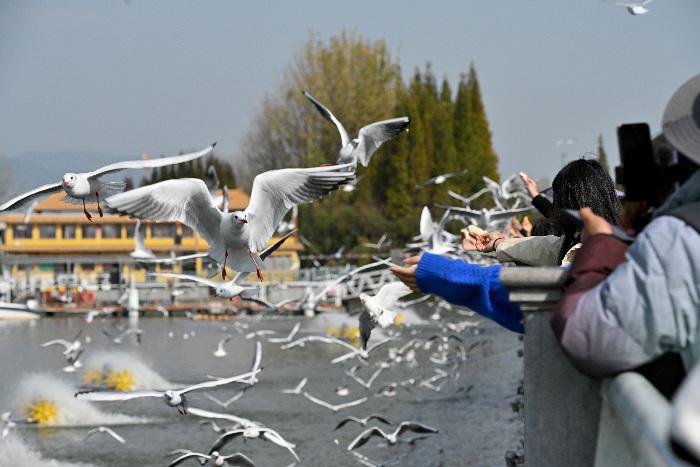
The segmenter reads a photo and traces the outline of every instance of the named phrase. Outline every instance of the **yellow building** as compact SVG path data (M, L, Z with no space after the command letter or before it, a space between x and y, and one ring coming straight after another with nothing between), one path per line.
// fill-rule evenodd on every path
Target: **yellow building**
M0 250L0 262L6 279L10 274L16 288L34 290L38 288L43 290L56 284L69 285L116 284L133 279L138 282L144 281L146 272L173 271L205 275L209 270L205 264L208 260L199 259L172 266L165 264L139 264L129 255L134 249L134 235L135 220L125 217L112 215L98 216L96 205L87 205L94 222L90 222L83 213L83 206L60 202L64 194L60 193L46 198L38 203L29 217L20 212L0 215L0 227L2 231ZM207 242L196 233L180 223L156 223L144 222L141 228L145 230L145 247L159 257L207 252ZM276 253L266 260L266 280L289 280L293 271L299 268L298 252L304 248L294 235L284 243ZM229 210L242 210L249 204L249 197L241 190L231 189L229 195Z

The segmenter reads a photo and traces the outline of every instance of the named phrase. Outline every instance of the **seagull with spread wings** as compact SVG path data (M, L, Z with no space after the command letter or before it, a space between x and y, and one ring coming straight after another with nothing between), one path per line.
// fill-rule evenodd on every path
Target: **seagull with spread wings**
M430 185L439 185L445 183L449 179L455 177L461 176L467 173L467 169L458 172L452 173L441 174L435 177L429 179L416 185L415 189L420 189L426 187Z
M234 270L240 272L256 272L261 282L264 265L257 252L266 246L286 213L294 206L321 198L354 178L352 164L341 165L307 168L293 168L267 171L256 176L253 182L249 206L243 211L225 213L217 208L203 180L190 178L168 180L114 195L106 200L106 205L112 210L120 214L157 221L179 221L196 231L208 242L209 256L222 265L222 279L226 279L226 264L229 260Z
M400 442L399 437L405 432L410 431L423 434L428 433L438 433L437 429L412 421L405 421L400 423L398 427L391 433L386 433L378 427L374 426L360 433L350 444L346 450L351 451L360 447L370 440L374 436L378 436L383 438L391 445Z
M85 173L68 173L64 174L61 182L44 185L22 194L0 205L0 211L14 210L38 198L64 190L66 195L61 201L72 204L78 204L82 202L84 213L88 220L92 221L92 215L86 210L85 202L96 202L100 218L103 214L100 204L100 195L104 199L112 195L123 192L126 186L124 182L103 182L100 177L113 173L129 169L141 169L162 167L192 161L211 154L216 144L216 143L200 151L173 157L119 162L102 167L94 171Z
M153 390L119 391L80 391L75 394L76 399L98 402L111 401L124 401L139 398L149 397L154 398L162 398L166 405L177 408L179 413L183 415L187 414L186 399L185 395L190 392L197 390L206 389L233 383L242 383L251 384L250 379L252 377L261 370L223 379L214 380L192 385L181 389Z
M103 426L99 426L88 431L84 439L85 441L93 435L99 433L104 433L108 435L118 442L123 444L126 443L125 439L120 435L111 429L107 427Z
M398 281L383 285L374 297L362 292L359 297L365 309L360 315L359 320L359 325L362 347L365 351L373 328L378 325L384 329L393 323L398 313L396 309L398 300L402 297L412 293L411 289L402 282Z
M376 122L363 127L359 130L358 137L351 140L345 128L332 112L309 93L304 90L304 96L314 105L321 115L335 125L341 135L341 147L337 164L343 164L347 163L356 164L358 160L363 166L367 167L374 153L384 143L396 137L403 131L409 127L410 121L409 117L402 117Z

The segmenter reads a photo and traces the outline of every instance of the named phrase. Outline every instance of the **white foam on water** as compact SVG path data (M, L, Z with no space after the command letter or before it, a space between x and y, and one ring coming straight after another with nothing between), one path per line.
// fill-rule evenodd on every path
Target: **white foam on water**
M53 375L44 373L24 375L18 386L15 401L15 406L18 414L26 414L27 407L42 401L52 404L58 411L55 419L42 424L42 426L87 426L147 423L150 421L143 417L135 417L123 414L102 412L90 402L77 399L73 396L77 390L73 385Z
M62 462L62 461L44 458L40 452L28 444L21 438L12 432L6 439L0 441L0 466L25 467L35 467L39 466L46 467L87 467L93 465L91 464Z
M160 389L173 387L173 385L156 372L136 354L128 352L111 350L98 350L91 353L84 361L84 366L83 371L97 370L106 373L105 370L119 372L126 370L130 373L134 380L134 385L133 390L146 389Z

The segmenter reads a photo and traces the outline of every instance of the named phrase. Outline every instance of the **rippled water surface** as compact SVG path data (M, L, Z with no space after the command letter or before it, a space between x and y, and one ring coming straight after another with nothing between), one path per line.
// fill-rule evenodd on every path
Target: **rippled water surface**
M48 427L21 424L0 447L0 466L33 465L163 466L168 464L167 452L178 447L206 452L218 435L192 415L183 416L157 399L140 399L127 402L74 404L68 399L91 366L113 358L116 365L132 366L136 385L185 384L208 380L206 375L228 376L245 372L250 367L256 339L245 339L245 333L261 329L277 330L277 337L288 333L297 321L302 323L299 336L322 332L342 319L339 315L310 318L243 318L236 321L249 327L238 334L231 321L195 321L182 318L141 318L137 326L144 331L141 346L128 337L119 346L103 335L102 329L118 334L118 326L127 326L127 319L98 319L87 325L82 318L47 318L33 322L0 324L0 408L20 415L28 400L54 399L61 415L60 426ZM394 397L377 397L377 391L384 383L432 376L437 368L447 368L427 360L435 350L416 349L418 365L412 369L401 362L382 372L368 391L345 375L345 371L359 362L355 359L335 366L329 361L345 352L339 346L316 343L284 351L263 337L263 368L259 382L225 410L196 392L189 397L190 406L231 413L255 420L276 430L296 446L303 466L353 466L362 465L345 448L363 428L351 423L334 432L335 425L347 415L362 417L377 411L395 424L403 420L415 420L439 429L439 433L411 446L388 447L375 438L357 451L378 463L405 456L398 465L415 466L504 466L504 451L515 449L522 437L522 419L510 409L522 374L522 360L516 355L521 343L515 335L481 319L477 336L471 328L461 333L466 350L477 343L454 377L437 392L414 386L410 392L399 389ZM239 439L229 444L224 453L242 451L260 466L286 466L295 461L288 451L265 441ZM40 348L40 344L52 338L72 338L81 328L88 339L82 359L85 365L81 372L63 373L65 362L58 347ZM367 378L378 362L386 359L389 347L398 347L412 338L430 336L439 331L438 321L401 329L401 337L372 353L368 365L357 372ZM309 378L305 391L335 404L367 396L367 403L334 413L299 396L280 394L281 389L294 387L304 376ZM128 441L124 446L101 434L84 441L85 433L97 423L111 426ZM234 335L226 347L230 355L221 359L213 356L217 341L228 333ZM223 401L238 392L238 386L210 392ZM345 384L351 393L344 397L337 395L335 389Z

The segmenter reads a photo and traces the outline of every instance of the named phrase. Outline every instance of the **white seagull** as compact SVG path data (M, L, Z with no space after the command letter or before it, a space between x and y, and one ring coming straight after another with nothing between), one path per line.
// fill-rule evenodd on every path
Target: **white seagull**
M214 466L219 467L226 465L245 467L255 467L255 465L251 459L239 452L228 455L221 455L218 451L214 451L210 454L206 454L189 451L191 452L186 452L171 462L167 467L174 467L190 459L196 459L202 465L207 462Z
M105 182L99 179L105 175L129 169L143 169L160 167L187 162L207 156L212 153L216 143L200 151L178 156L153 159L119 162L108 165L91 172L83 173L67 173L63 175L62 182L44 185L22 194L0 205L0 211L12 210L20 207L36 198L64 190L66 195L61 201L77 205L82 201L84 213L88 220L92 221L92 217L85 207L86 202L96 202L100 218L103 214L100 204L100 195L105 199L110 196L124 191L126 185L122 182Z
M363 397L359 399L352 401L340 404L334 405L319 399L313 396L306 392L302 393L307 399L316 404L327 408L333 412L336 413L341 410L351 407L359 405L367 401L367 397Z
M213 396L208 393L202 393L206 398L215 403L223 408L228 408L229 405L238 400L245 394L245 389L244 389L225 401L220 400L214 396Z
M61 354L65 356L77 352L82 346L82 342L80 341L80 337L83 331L82 332L82 328L70 342L64 339L54 339L41 344L41 347L47 347L53 345L59 345L64 347L64 351Z
M645 6L654 0L645 0L640 2L615 2L614 4L618 6L624 6L630 14L634 16L643 15L651 11Z
M373 328L378 325L384 329L393 323L398 313L397 306L398 300L402 297L411 294L413 291L402 282L398 281L383 285L374 297L362 292L359 297L365 309L360 315L359 320L360 335L362 344L362 348L366 350L369 339Z
M249 383L251 377L261 370L255 372L251 372L228 378L203 382L180 389L154 390L120 391L80 391L75 394L76 399L98 402L107 401L122 401L145 397L162 398L167 406L176 407L181 414L187 414L186 401L185 394L197 390L206 389L233 383Z
M290 332L287 337L281 338L268 338L268 342L273 343L286 343L291 342L296 335L300 327L301 323L297 322Z
M416 189L424 188L430 185L439 185L445 183L449 179L454 177L461 176L467 173L467 169L466 169L459 172L442 174L435 177L429 179L416 185Z
M297 462L300 460L294 449L293 445L285 440L279 433L272 429L266 427L253 426L242 429L232 430L224 433L218 437L210 450L210 454L220 451L223 447L231 441L240 436L244 437L244 439L260 439L269 441L288 450L293 456Z
M530 211L534 208L530 207L503 210L495 209L485 209L477 210L468 208L437 205L439 207L443 207L468 219L470 222L487 231L495 231L500 229L506 223L513 217Z
M364 418L358 418L350 416L340 421L334 429L334 431L339 429L349 422L355 422L365 427L370 420L375 419L387 425L392 425L389 421L377 413L373 413Z
M171 265L176 263L183 262L199 258L203 258L208 256L208 253L199 253L176 256L174 252L171 251L171 255L169 257L157 258L140 258L137 260L141 263L154 264L167 264Z
M398 427L391 433L387 433L375 426L368 429L359 434L350 444L347 449L349 451L361 447L374 436L378 436L383 438L391 445L396 444L399 440L400 435L408 431L412 431L418 433L438 433L437 429L412 421L405 421L400 423Z
M225 349L224 350L224 345L232 338L232 334L228 334L218 342L217 347L217 349L212 353L216 357L224 357L228 355Z
M148 259L154 259L155 256L151 250L145 248L145 232L141 230L142 225L140 220L137 220L134 230L134 238L135 242L134 251L130 252L130 256L135 259L139 260Z
M108 435L118 442L123 444L126 443L125 439L117 433L111 429L107 427L103 426L99 426L88 431L84 439L86 440L96 433L104 433Z
M295 388L289 389L282 389L281 392L285 394L290 394L299 395L306 384L308 380L305 376Z
M370 248L379 250L386 246L387 246L391 243L387 241L388 236L385 232L380 238L378 242L374 243L369 242L367 243L362 243L360 246L367 248Z
M226 299L232 300L246 290L256 289L253 287L245 287L237 285L248 276L248 272L238 272L231 281L223 282L219 282L198 276L175 273L149 273L150 276L173 278L191 281L204 284L214 289L216 296ZM295 231L290 232L260 253L259 257L262 262L271 254L279 248Z
M217 208L203 180L189 178L168 180L115 195L106 200L106 206L121 214L158 221L178 221L197 231L207 242L209 247L209 256L222 265L222 278L226 279L226 264L229 260L233 269L239 272L257 272L258 278L262 280L261 270L265 266L256 252L265 248L285 214L295 205L309 203L326 195L354 178L354 173L340 170L351 169L351 164L331 166L274 170L257 175L253 182L249 204L245 211L236 211L232 213L224 213Z
M367 167L375 151L384 143L398 136L401 132L409 127L410 121L409 117L402 117L380 121L365 126L360 129L357 138L350 140L348 133L340 121L322 104L310 94L304 90L304 95L316 108L321 114L325 118L333 123L339 131L341 138L341 147L337 164L349 163L356 164L358 160L363 166Z
M384 367L380 366L366 381L355 374L360 367L360 365L356 365L346 372L346 374L358 383L367 389L369 389L380 373L383 371Z

